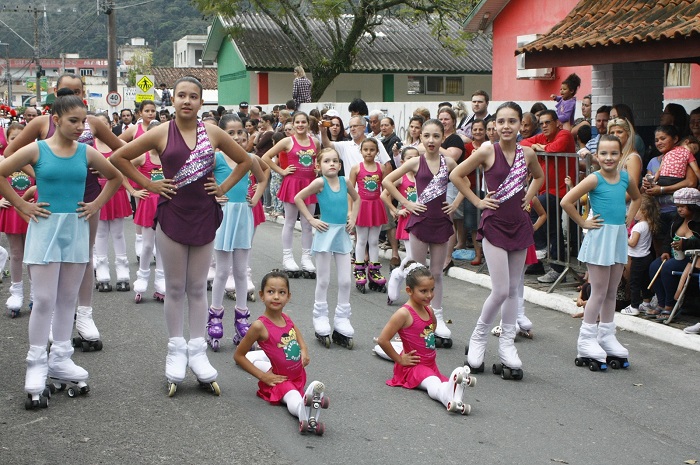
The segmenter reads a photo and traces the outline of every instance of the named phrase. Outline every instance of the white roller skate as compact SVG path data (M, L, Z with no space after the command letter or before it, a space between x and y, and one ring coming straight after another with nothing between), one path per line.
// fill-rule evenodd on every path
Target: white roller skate
M235 300L237 299L235 282L232 271L232 267L230 267L229 270L227 279L225 285L225 293L228 298Z
M99 292L112 292L112 287L110 283L111 279L108 259L106 256L102 256L94 255L94 262L96 281L96 287Z
M48 407L48 401L51 395L51 391L47 387L46 382L48 374L48 356L45 346L30 346L26 359L27 367L25 378L25 391L27 395L25 402L25 409L29 410Z
M315 332L315 336L326 348L330 348L331 342L331 328L328 313L328 306L327 302L315 302L313 312L313 324Z
M507 379L520 380L523 378L522 363L517 353L514 343L516 329L514 325L503 324L502 327L502 332L499 338L499 354L500 364L493 364L492 372L501 376L502 379Z
M7 300L6 304L10 317L13 318L19 316L21 309L23 305L23 282L22 281L18 282L13 282L10 287L10 295Z
M401 290L402 285L405 279L405 273L402 266L394 268L391 272L390 277L387 286L387 305L392 305L399 298Z
M313 381L308 386L303 397L303 404L300 408L299 415L299 430L301 434L309 433L313 433L320 436L324 434L325 430L325 424L319 421L321 410L329 408L329 399L324 392L325 387L323 383L318 381Z
M139 268L136 274L137 278L133 285L133 289L135 293L135 303L140 303L144 295L148 288L148 283L151 273L150 269L142 270Z
M165 282L164 273L162 269L156 268L155 273L154 287L154 291L153 298L160 302L164 302L166 291L166 287Z
M86 381L88 380L88 372L84 369L73 362L71 358L74 351L70 341L56 341L52 344L48 359L48 376L52 382L55 389L60 391L68 388L67 393L69 397L74 397L81 393L83 395L88 393L90 389Z
M467 356L466 365L470 368L471 372L480 373L484 371L484 357L488 336L488 328L489 324L485 323L479 318L470 339L469 343L466 348L465 353Z
M434 332L435 336L436 347L451 348L452 346L451 331L446 325L443 316L443 308L433 308L437 324Z
M174 337L169 339L168 346L168 352L166 358L165 373L168 384L168 396L171 397L175 394L178 385L184 380L188 363L188 347L187 343L183 337Z
M627 368L630 366L628 359L629 355L629 350L620 344L615 335L616 331L616 326L614 322L604 323L600 322L598 326L598 331L597 340L600 346L607 354L606 361L609 366L614 369Z
M332 335L332 341L337 344L350 349L354 347L353 337L354 335L354 329L350 323L351 307L349 303L347 304L339 304L336 306L334 320L334 329Z
M130 291L130 277L128 259L126 255L118 255L115 257L116 279L116 290L120 292L125 292Z
M454 369L449 378L447 384L450 389L448 396L449 399L445 406L448 412L452 412L459 413L463 415L469 415L471 411L471 405L464 403L465 389L467 387L473 387L476 383L476 378L471 376L469 367L465 366L466 367L459 367Z
M216 380L218 372L210 363L207 356L207 344L204 338L199 338L191 339L188 343L188 365L197 379L201 387L207 388L211 392L218 396L222 393Z
M256 300L256 289L252 279L252 271L250 267L247 267L247 300L251 302L255 302Z
M516 330L517 334L526 338L532 339L533 337L532 329L533 325L529 318L525 315L524 298L519 298L518 307L518 313L516 323Z
M80 347L84 353L93 349L96 351L102 350L103 346L98 329L97 329L92 316L93 311L92 307L82 306L78 306L76 314L75 327L79 336L73 338L72 343L73 347Z
M591 371L603 371L607 370L607 355L605 351L600 345L597 340L598 328L597 324L591 324L583 322L581 326L577 344L577 356L575 359L575 366L588 366Z
M287 274L289 278L299 278L301 275L301 271L299 267L295 261L293 256L292 249L283 249L283 269Z
M302 249L301 264L302 274L304 278L309 279L316 279L316 269L311 257L311 249Z
M137 262L140 262L141 253L142 253L143 242L143 238L142 234L135 234L135 253L137 260Z
M386 353L378 343L373 349L373 353L381 358L390 361L394 362ZM400 339L396 340L399 336L395 336L394 340L391 340L391 344L393 348L396 352L400 354L403 350L403 344ZM376 342L377 337L374 341Z

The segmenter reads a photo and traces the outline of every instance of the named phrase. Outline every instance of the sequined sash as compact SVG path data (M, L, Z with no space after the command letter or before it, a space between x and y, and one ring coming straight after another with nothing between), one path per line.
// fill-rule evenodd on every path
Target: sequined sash
M527 170L527 166L525 161L523 148L518 144L516 147L515 158L512 166L507 176L498 187L493 197L495 199L502 203L509 199L525 188L525 181Z
M447 168L444 156L440 154L440 166L437 174L435 174L429 183L421 193L418 198L417 204L425 205L434 199L446 193L447 189L447 182L445 182L447 175ZM425 162L427 167L427 159Z
M84 129L80 137L78 138L77 142L82 143L94 147L95 145L94 135L92 134L90 126L86 119Z
M180 188L198 180L207 175L213 171L215 154L207 135L204 123L199 122L197 127L196 144L189 157L175 175L173 181L177 188Z

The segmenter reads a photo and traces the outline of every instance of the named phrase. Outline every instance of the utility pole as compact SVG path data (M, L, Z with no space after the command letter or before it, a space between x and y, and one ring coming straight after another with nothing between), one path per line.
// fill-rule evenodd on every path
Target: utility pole
M99 9L108 16L107 24L108 46L107 56L108 62L108 92L117 92L117 54L116 31L116 21L115 0L100 0L101 8Z
M12 80L10 71L9 48L9 43L0 42L0 46L6 46L6 76L8 92L8 105L12 108Z

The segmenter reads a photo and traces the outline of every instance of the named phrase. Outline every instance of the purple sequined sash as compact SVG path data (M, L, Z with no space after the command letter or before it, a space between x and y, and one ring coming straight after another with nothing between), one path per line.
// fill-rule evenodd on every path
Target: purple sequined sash
M437 174L435 174L429 183L421 193L418 198L417 204L425 205L434 199L446 193L447 189L447 184L446 179L448 175L447 168L444 156L440 154L440 166ZM425 162L427 167L427 159Z
M87 120L85 122L84 130L81 135L78 139L77 142L86 144L93 147L95 146L94 135L92 134L90 126Z
M495 199L502 203L509 199L525 188L525 180L527 173L527 166L525 162L524 152L521 146L517 145L513 164L507 176L504 180L498 187L493 197Z
M189 157L175 175L173 181L178 189L200 179L213 171L215 154L207 135L204 123L199 122L197 127L196 144Z

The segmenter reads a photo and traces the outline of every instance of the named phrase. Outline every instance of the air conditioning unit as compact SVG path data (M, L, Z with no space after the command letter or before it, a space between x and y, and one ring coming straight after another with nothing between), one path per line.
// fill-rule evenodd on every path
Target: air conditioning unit
M527 69L524 67L525 59L525 52L516 56L516 79L530 79L551 80L555 78L554 68L547 68ZM542 36L539 34L529 34L527 35L517 36L517 48L520 48L536 40Z

